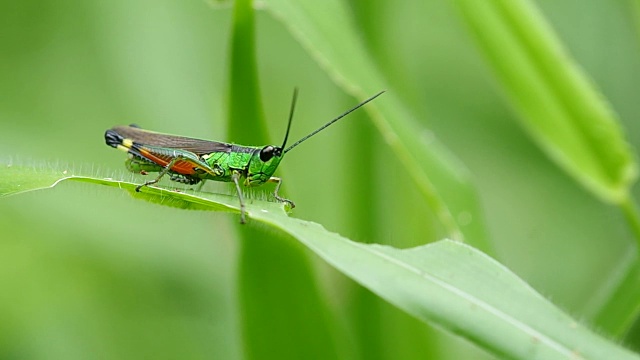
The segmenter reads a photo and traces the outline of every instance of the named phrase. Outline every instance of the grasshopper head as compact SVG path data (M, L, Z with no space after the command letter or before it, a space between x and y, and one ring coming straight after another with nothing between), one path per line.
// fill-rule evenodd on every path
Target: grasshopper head
M249 164L246 181L246 186L258 186L268 181L275 172L284 154L282 147L279 147L271 145L267 145L260 149L256 149L252 155L251 160Z
M291 126L298 90L294 89L293 97L290 110L287 128L282 146L268 145L254 151L251 158L248 169L245 182L245 186L258 186L268 181L275 172L286 151L284 150L286 146Z

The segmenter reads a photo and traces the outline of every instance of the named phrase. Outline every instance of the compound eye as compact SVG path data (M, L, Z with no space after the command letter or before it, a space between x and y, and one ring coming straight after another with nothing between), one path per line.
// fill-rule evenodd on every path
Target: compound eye
M261 161L266 162L273 158L275 152L275 148L276 147L268 145L270 146L265 146L260 152L260 157Z

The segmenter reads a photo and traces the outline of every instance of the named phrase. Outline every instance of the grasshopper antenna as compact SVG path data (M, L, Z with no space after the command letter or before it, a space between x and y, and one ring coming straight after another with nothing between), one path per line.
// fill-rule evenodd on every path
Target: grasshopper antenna
M284 139L283 144L280 149L281 150L285 148L288 138L292 121L294 113L298 95L298 89L296 86L294 89L291 106L289 116L287 128Z
M286 153L295 147L308 139L326 128L349 114L363 106L369 102L373 100L385 92L385 90L383 90L352 108L335 118L316 130L299 140L289 147L283 152ZM297 90L294 94L294 102L295 104L295 99L297 95ZM291 110L291 116L293 113L293 106ZM289 126L291 122L291 118L289 124ZM288 135L288 129L287 131L287 137ZM285 141L286 143L286 136Z

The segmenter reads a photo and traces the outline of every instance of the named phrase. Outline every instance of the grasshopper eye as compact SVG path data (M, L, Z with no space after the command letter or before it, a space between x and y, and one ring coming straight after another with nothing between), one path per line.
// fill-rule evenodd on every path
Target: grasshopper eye
M276 149L274 146L268 145L263 148L260 152L260 160L264 162L266 162L270 160L275 155Z

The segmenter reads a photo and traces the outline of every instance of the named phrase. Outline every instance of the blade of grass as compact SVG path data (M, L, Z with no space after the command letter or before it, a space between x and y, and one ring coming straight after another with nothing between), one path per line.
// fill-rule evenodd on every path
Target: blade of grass
M617 338L622 338L632 326L637 316L640 312L639 305L637 300L640 296L640 262L635 255L633 261L624 269L625 273L623 278L618 283L614 285L609 297L604 300L593 313L586 314L594 318L593 322L606 331Z
M637 225L640 221L637 211L630 211L632 202L629 191L637 176L637 164L615 115L607 102L568 54L542 15L532 3L526 0L504 0L488 2L468 0L458 0L457 3L471 31L495 73L513 107L519 112L521 121L526 129L550 158L595 196L605 202L618 205L622 210L633 231L637 246L640 250L640 232ZM640 277L634 275L637 264L629 268L626 280L612 286L606 284L601 288L612 290L615 296L600 296L611 301L602 305L602 309L595 318L596 323L613 335L620 336L640 313L640 299L636 291L640 286ZM620 304L625 304L621 310Z
M458 4L468 25L501 84L510 102L519 114L524 127L554 161L596 196L609 203L620 204L628 197L628 189L637 177L637 166L614 113L607 102L569 55L536 7L527 0L483 2L458 0Z
M402 250L386 246L357 243L328 231L318 224L287 217L281 204L256 201L248 205L249 218L283 232L296 239L337 269L404 311L423 321L432 323L465 338L498 357L518 359L640 359L637 355L594 333L561 311L506 268L478 250L458 242L445 241L410 249ZM3 163L0 167L0 197L50 187L65 180L83 181L121 188L134 193L135 183L70 175L61 175L61 171L45 171L17 166L8 167ZM202 193L195 194L148 187L138 196L156 203L168 205L182 204L187 208L206 209L216 211L238 211L236 197ZM297 310L286 308L285 317L298 316ZM299 338L295 334L290 333L292 342ZM275 307L282 308L282 304L271 304Z
M189 196L182 198L179 194L195 193L191 190L183 189L169 190L152 186L142 188L140 193L134 190L139 183L109 178L99 178L88 176L76 175L71 167L58 170L47 166L33 165L26 165L12 161L0 162L0 198L53 187L64 181L77 181L116 187L130 192L132 196L162 205L184 209L204 210L239 213L237 197L228 195L209 193L205 193L210 200ZM255 201L251 204L247 204L255 211L262 209L283 211L281 205L264 201Z
M632 249L635 253L631 261L625 261L621 260L625 266L621 277L614 277L607 283L602 285L604 293L599 301L593 305L591 311L585 315L593 318L593 322L617 338L621 338L628 333L640 314L640 255L636 249ZM636 204L630 199L621 205L624 213L636 237L640 238L640 218Z
M371 155L376 153L374 131L371 124L363 122L354 122L357 130L348 132L349 138L347 142L349 156L344 157L349 163L348 168L350 172L359 176L345 179L349 184L348 197L344 204L348 209L347 214L351 233L356 234L364 241L374 242L382 227L377 221L376 210L381 207L379 183L375 182L378 158ZM343 291L349 295L345 308L345 314L348 319L352 330L353 338L350 343L360 359L382 360L388 357L385 347L389 347L383 320L381 299L367 289L351 282L349 287ZM398 331L397 336L403 336ZM360 181L367 178L369 181Z
M238 225L237 229L241 243L239 267L239 293L244 342L245 357L249 359L288 359L313 358L321 359L338 358L337 351L332 335L337 328L333 324L326 304L322 302L315 278L307 255L300 246L256 227ZM254 145L269 144L260 97L256 56L254 13L251 0L236 0L234 6L230 58L229 87L228 138L235 143Z

